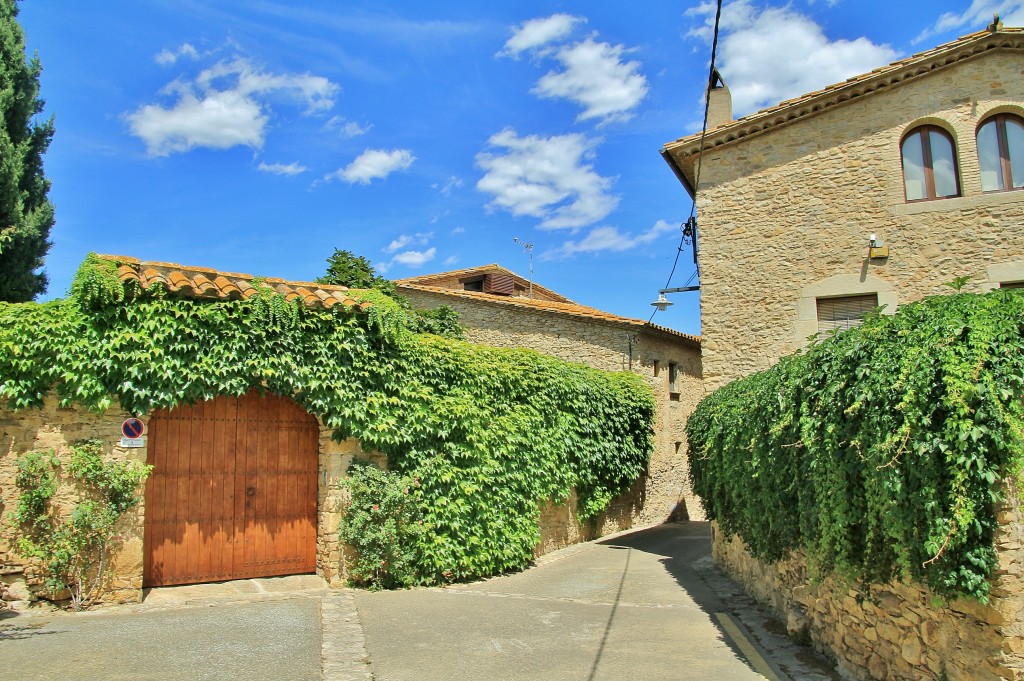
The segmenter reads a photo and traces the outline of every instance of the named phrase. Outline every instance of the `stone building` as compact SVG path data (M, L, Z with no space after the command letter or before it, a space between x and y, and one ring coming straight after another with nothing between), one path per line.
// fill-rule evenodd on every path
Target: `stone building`
M1024 141L1024 33L995 24L988 29L747 116L731 121L728 89L719 77L710 92L712 104L708 131L665 144L662 154L690 195L696 194L699 228L703 374L707 390L763 369L807 344L813 334L853 323L866 311L880 305L890 315L902 303L951 290L943 285L960 276L970 277L964 291L981 291L1024 281Z
M667 143L661 153L691 197L696 196L699 224L703 372L706 391L760 370L807 345L812 335L850 327L878 305L890 315L904 302L951 291L944 284L964 276L963 290L980 292L1024 283L1024 29L1003 28L997 19L990 28L733 121L728 89L719 75L712 80L709 131ZM994 542L998 558L990 602L944 601L920 584L894 583L861 588L835 576L817 577L798 553L772 564L753 558L739 538L714 531L715 561L783 617L790 631L834 657L846 679L1024 679L1024 621L1020 500L1012 491L998 511L999 523Z
M497 265L490 265L397 280L398 291L417 307L431 309L445 304L457 311L469 341L497 347L527 348L570 361L609 371L631 370L645 376L654 391L657 402L655 445L646 478L638 482L633 496L629 497L628 525L659 523L669 518L703 519L702 510L689 485L684 432L686 419L702 396L700 360L701 340L695 337L637 319L623 317L578 304L561 295Z

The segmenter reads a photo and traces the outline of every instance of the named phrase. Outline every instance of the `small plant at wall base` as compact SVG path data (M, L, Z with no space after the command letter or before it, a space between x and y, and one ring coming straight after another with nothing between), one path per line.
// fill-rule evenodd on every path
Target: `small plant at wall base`
M16 485L20 491L16 508L10 515L15 527L18 551L26 557L39 559L46 577L46 586L52 596L68 591L73 609L78 610L89 603L103 588L107 577L109 557L119 534L118 521L141 501L141 486L151 468L136 462L118 462L104 460L100 443L96 441L81 441L72 447L67 473L77 488L78 499L68 515L64 515L53 504L58 491L60 462L53 452L30 452L19 457Z
M408 587L417 583L415 553L419 539L424 532L419 510L419 480L384 470L366 463L356 462L348 470L349 477L342 482L348 497L339 532L341 542L350 546L356 554L352 560L346 559L345 570L349 582L354 585L368 587L372 590Z

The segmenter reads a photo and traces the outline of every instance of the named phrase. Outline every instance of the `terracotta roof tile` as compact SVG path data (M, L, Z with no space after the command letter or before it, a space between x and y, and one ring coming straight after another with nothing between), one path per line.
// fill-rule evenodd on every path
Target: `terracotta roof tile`
M223 272L208 268L184 266L176 263L156 262L143 262L131 257L111 255L100 255L104 259L117 263L118 276L122 282L135 281L142 290L159 285L173 293L200 299L217 300L234 300L248 298L257 293L257 288L252 282L254 277L250 274ZM365 310L373 304L355 300L347 287L321 284L310 282L292 282L277 278L265 278L261 280L290 301L298 299L310 307L330 308L338 304Z
M402 280L397 283L399 289L405 288L492 304L562 314L584 319L600 321L651 330L679 338L699 347L701 337L682 333L672 329L638 319L620 316L594 308L578 304L519 297L499 296L478 292L468 291L411 283L402 283L410 280Z
M726 123L708 131L704 138L703 147L705 151L814 114L824 109L895 86L904 81L924 75L958 62L997 49L1024 49L1024 28L1002 28L997 31L980 31L840 82ZM668 143L663 148L662 154L670 156L681 166L681 160L694 158L700 150L701 133L697 133ZM687 181L693 183L692 168L680 167L680 171L687 175Z

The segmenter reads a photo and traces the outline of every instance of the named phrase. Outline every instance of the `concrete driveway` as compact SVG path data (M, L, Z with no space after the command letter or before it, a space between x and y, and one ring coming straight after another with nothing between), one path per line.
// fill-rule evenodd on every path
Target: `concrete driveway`
M328 588L314 575L151 590L143 604L107 607L84 613L0 613L0 679L242 679L394 681L672 679L838 679L810 650L798 646L710 562L710 532L706 522L662 525L569 548L546 556L528 571L467 585L380 593Z

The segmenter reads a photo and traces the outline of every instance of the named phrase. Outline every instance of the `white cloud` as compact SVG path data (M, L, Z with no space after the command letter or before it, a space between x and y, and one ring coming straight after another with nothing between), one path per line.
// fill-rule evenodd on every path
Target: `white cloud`
M259 103L235 91L209 93L201 99L191 92L182 93L172 110L153 104L144 106L128 116L132 132L146 143L148 153L153 156L166 156L174 152L187 151L195 147L225 149L238 145L261 148L264 137L264 129L268 119Z
M462 234L466 231L464 227L458 226L460 227L456 227L451 230L451 234L454 235Z
M296 162L289 164L274 163L272 164L262 162L257 166L258 170L274 174L292 176L300 174L307 171L309 169Z
M267 95L279 92L290 94L305 102L308 111L313 112L327 110L334 106L333 97L339 88L325 77L308 74L273 74L262 71L254 67L248 59L238 58L229 62L221 62L201 72L196 79L196 84L206 91L217 90L216 86L222 82L230 88L246 95Z
M603 226L592 229L584 238L574 241L567 241L561 246L555 250L546 252L541 256L541 260L552 260L570 256L580 253L593 253L605 251L619 252L629 250L641 245L647 244L652 242L662 235L675 230L675 226L663 220L658 220L651 228L638 234L622 233L616 227L608 226Z
M490 137L488 144L492 150L480 152L476 157L476 165L486 172L477 184L477 189L495 196L488 206L507 210L516 216L529 216L541 219L541 228L578 228L592 224L604 218L618 205L619 197L609 194L613 180L597 174L587 161L593 158L593 150L598 142L577 134L548 137L533 136L519 137L513 129L506 129Z
M341 135L347 138L352 138L366 134L373 128L372 124L368 124L362 125L354 121L348 120L340 116L334 116L327 121L324 125L324 130L332 131L336 130L340 131Z
M446 197L451 196L454 190L462 188L464 184L463 180L455 176L451 176L443 183L435 183L431 185L432 188L438 191L441 195Z
M895 60L899 54L887 45L877 45L864 37L853 40L829 40L820 26L808 17L793 10L791 6L758 8L749 0L734 0L723 7L719 45L719 68L729 85L732 97L734 116L738 117L862 73ZM687 16L704 17L704 23L690 31L688 35L710 41L713 29L715 2L706 2L687 11Z
M409 150L402 149L390 150L367 149L346 167L325 176L326 180L338 179L351 183L368 184L375 179L384 179L393 172L408 169L416 159Z
M395 255L392 259L392 263L405 265L409 267L420 267L426 263L434 259L437 250L434 246L424 251L417 251L411 250Z
M264 142L269 116L269 99L282 95L304 102L309 113L333 108L337 86L325 78L308 74L271 74L258 69L248 59L239 58L219 63L201 72L194 81L174 80L161 93L177 98L172 105L146 104L126 116L132 133L144 141L151 156L164 156L198 147L225 149L239 145L260 148Z
M454 265L458 263L458 257L454 255L445 259L442 264L446 266L450 266Z
M176 51L172 51L165 49L156 55L154 59L159 65L173 65L179 58L186 57L194 60L199 58L199 54L195 47L188 43L183 43Z
M434 246L424 251L419 251L411 250L400 253L394 256L388 261L375 267L379 272L385 273L391 269L396 264L405 266L411 268L418 268L431 261L435 258L437 250Z
M1024 25L1024 3L1020 0L973 0L968 8L963 13L947 12L942 14L934 24L916 37L912 42L916 44L934 35L957 29L967 28L969 32L980 31L991 23L994 14L999 14L1001 20L1005 26L1019 27Z
M429 241L434 236L433 232L422 232L411 235L401 235L382 250L387 253L393 253L406 247L415 245L417 246L426 245Z
M600 118L605 122L616 120L627 120L632 116L631 110L638 106L648 92L647 79L638 72L640 65L637 61L622 61L627 51L624 46L595 41L589 38L581 42L560 48L553 56L565 67L561 72L551 71L541 78L531 92L545 98L563 98L574 102L585 109L577 117L577 121Z
M517 57L522 51L535 49L568 36L576 25L587 20L583 18L560 13L544 18L538 18L527 21L516 27L513 35L506 43L502 51L497 55Z

